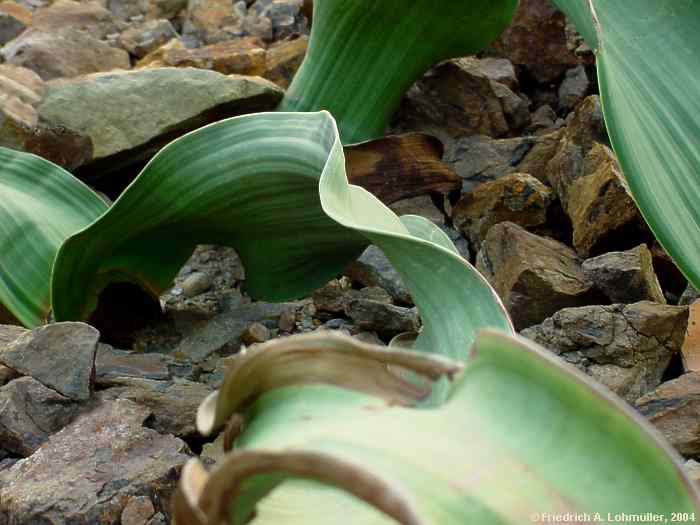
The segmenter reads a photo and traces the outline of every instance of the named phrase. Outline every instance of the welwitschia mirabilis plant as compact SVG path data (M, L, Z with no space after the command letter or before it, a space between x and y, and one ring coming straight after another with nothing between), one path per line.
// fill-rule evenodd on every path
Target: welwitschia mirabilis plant
M25 327L43 324L52 309L57 320L86 320L93 312L101 289L110 283L124 281L138 284L157 298L171 283L198 243L214 242L239 247L250 272L245 285L254 297L280 301L304 295L336 274L361 251L368 241L343 229L321 211L317 184L333 137L328 118L265 114L240 120L222 122L184 136L161 151L111 207L71 174L42 158L0 147L0 254L0 301ZM353 181L373 189L386 203L430 190L446 191L459 185L459 179L439 161L442 147L431 137L420 134L405 134L345 147L347 165Z
M700 138L700 70L697 65L700 48L700 8L694 0L553 0L572 19L590 46L595 49L602 106L610 138L636 203L656 237L694 286L700 288Z
M623 516L689 516L700 511L699 497L670 450L637 414L582 374L569 369L548 352L524 340L486 330L476 340L466 363L433 356L370 346L339 335L321 333L272 341L233 359L222 388L200 407L197 424L207 434L229 422L226 438L237 446L207 473L196 459L185 466L175 506L178 523L193 525L242 525L254 516L252 524L325 525L329 523L431 525L476 523L486 525L553 523L569 514L571 523L607 523L625 520ZM412 409L429 391L430 380L450 381L447 402L438 408ZM424 382L416 384L400 375L402 370L410 371Z

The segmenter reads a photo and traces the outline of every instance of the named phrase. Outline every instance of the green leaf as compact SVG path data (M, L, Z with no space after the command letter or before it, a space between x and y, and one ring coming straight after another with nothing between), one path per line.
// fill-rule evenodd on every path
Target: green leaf
M50 312L49 295L49 277L53 261L59 246L67 237L91 223L107 209L105 202L87 187L63 169L39 157L0 147L0 302L25 326L34 327L43 323Z
M528 341L488 330L478 337L462 374L450 385L448 401L438 409L420 410L375 393L395 380L374 371L368 389L356 383L347 390L337 387L331 370L348 370L346 363L336 363L339 345L344 347L347 360L354 355L357 363L351 370L371 365L376 356L368 346L333 334L317 334L273 341L235 359L220 395L234 402L227 405L228 414L243 414L247 423L235 450L208 474L193 464L183 472L183 487L188 485L191 470L199 476L199 487L180 495L205 524L221 523L215 519L228 516L231 524L245 523L259 501L254 524L312 524L341 523L351 515L353 524L395 523L386 514L403 523L438 525L449 523L505 524L550 522L569 512L591 516L581 522L613 521L607 513L632 515L684 513L700 511L697 492L684 474L677 457L640 416L594 382ZM279 370L278 360L267 353L294 355L293 367L325 370L330 384L310 384L301 373L295 381ZM402 365L413 370L413 354L407 354ZM437 364L429 368L449 374L450 366ZM204 403L199 412L212 411L211 403ZM330 357L319 350L325 343ZM392 351L392 363L401 351Z
M33 259L32 238L25 236L27 228L59 228L42 261L41 270L29 275L9 268L2 274L20 280L47 308L48 270L58 243L70 234L57 251L51 274L51 302L56 320L85 320L95 310L100 292L110 283L123 281L134 282L155 296L168 287L197 244L219 244L235 247L247 270L246 288L256 299L283 300L304 296L342 271L371 242L382 248L412 289L425 326L415 346L462 359L479 329L487 325L511 331L510 321L497 295L481 275L457 254L447 236L435 225L417 216L400 219L367 190L348 183L343 149L335 122L328 112L302 114L268 113L231 118L185 135L161 150L106 212L102 201L67 173L45 161L18 152L5 153L19 159L16 171L0 173L6 193L14 190L38 162L51 177L60 177L67 189L50 197L55 214L33 214L34 201L18 205L29 227L11 234L23 242L15 258ZM77 198L71 192L74 187L99 210L81 222L65 221L61 213L71 214ZM48 200L42 192L34 198Z
M517 5L517 0L410 0L321 0L314 3L313 24L307 54L280 106L282 111L315 111L326 108L338 120L343 143L352 143L380 136L397 108L404 93L427 69L442 60L478 52L496 38L509 22Z
M330 220L322 211L318 195L318 182L330 151L337 147L335 122L326 114L263 113L224 120L183 136L161 150L99 220L67 239L58 252L52 275L52 302L56 320L86 319L94 309L99 292L110 282L126 280L136 283L156 296L168 287L197 244L218 244L235 247L246 268L246 288L254 297L280 301L302 296L331 279L362 251L366 243L364 238Z
M700 288L700 142L700 84L698 80L698 53L700 49L700 11L696 2L689 0L555 0L556 4L569 15L592 47L597 47L597 65L602 105L610 138L634 198L648 224L662 245L693 285Z

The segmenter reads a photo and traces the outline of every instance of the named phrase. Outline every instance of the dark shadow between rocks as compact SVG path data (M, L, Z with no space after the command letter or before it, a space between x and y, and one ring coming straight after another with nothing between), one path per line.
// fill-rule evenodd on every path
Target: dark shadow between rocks
M101 335L101 342L120 348L129 348L133 345L135 333L158 321L165 320L165 315L161 310L160 302L152 297L135 284L124 282L110 284L103 290L98 299L98 306L87 321L91 325L98 329Z

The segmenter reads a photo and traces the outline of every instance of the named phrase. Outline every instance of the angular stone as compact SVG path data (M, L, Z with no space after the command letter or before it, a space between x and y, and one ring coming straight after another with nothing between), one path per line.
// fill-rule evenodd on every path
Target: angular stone
M531 115L531 123L526 130L532 133L544 133L551 132L556 125L558 118L551 106L547 104L543 104Z
M186 9L188 3L187 0L107 0L106 3L108 8L119 21L131 22L135 20L147 20L166 19L173 20Z
M345 304L351 290L349 283L346 278L345 280L333 280L322 287L313 291L312 298L314 304L318 310L335 313L344 313Z
M142 425L150 413L148 409L126 400L102 402L92 410L83 414L61 431L51 437L48 442L31 456L0 472L0 523L16 524L25 523L119 523L120 517L131 498L144 496L150 499L158 510L167 511L182 466L189 458L187 444L173 436L164 436Z
M303 11L304 0L256 0L251 6L248 13L248 17L255 16L269 19L272 31L271 39L277 41L298 34L303 34L308 32L308 23Z
M50 435L62 429L77 414L78 406L75 402L46 387L31 377L21 377L10 382L0 388L0 442L5 450L24 457L30 456L48 439Z
M559 88L558 94L559 96L559 110L568 111L576 107L577 104L584 99L590 88L590 84L584 66L578 66L575 68L569 69L566 73L563 81Z
M110 384L112 379L124 377L131 377L156 380L165 380L170 378L167 358L163 354L153 353L141 353L115 349L108 345L99 344L97 349L95 362L96 376L96 384L102 386Z
M33 15L32 28L48 33L58 33L79 31L100 41L111 34L118 33L119 29L111 12L95 1L79 2L71 0L57 0L48 6L37 9Z
M550 184L548 179L549 167L550 162L560 146L561 139L564 134L564 129L556 129L556 130L541 134L535 137L535 141L525 154L517 165L517 171L529 174L546 184Z
M680 352L688 318L688 308L648 302L639 302L629 305L590 306L563 309L541 324L523 331L522 335L542 345L588 373L629 402L633 402L642 395L657 387L673 356Z
M29 69L8 64L0 64L0 146L8 147L21 150L25 148L26 141L35 135L36 127L38 123L38 114L35 107L41 101L45 88L44 83L38 75Z
M696 301L696 300L700 299L700 292L694 288L691 284L688 284L679 301L679 305L689 305Z
M13 2L5 1L0 3L0 47L20 35L27 27L31 25L31 12L22 6Z
M267 52L259 39L251 37L245 37L192 49L186 49L179 41L175 40L150 54L137 63L137 67L194 67L202 69L209 69L224 74L236 74L256 76L264 76L266 72L266 60Z
M553 199L552 190L530 175L523 173L513 173L477 186L474 190L462 196L452 211L452 219L455 227L462 231L472 247L478 251L483 240L491 227L500 222L509 221L525 228L543 225L546 221L548 208Z
M640 398L636 402L636 408L652 422L657 427L672 446L680 453L686 456L695 456L700 453L700 372L690 372L670 381L663 383L655 390Z
M299 68L305 56L308 46L308 36L301 36L298 38L277 42L270 46L267 50L265 57L265 71L261 76L270 80L285 90L290 84L292 79Z
M445 142L460 137L480 134L496 138L506 135L510 131L510 127L507 116L512 116L523 109L527 112L527 103L515 95L507 86L494 82L487 76L478 59L467 57L445 62L432 69L410 89L403 101L397 117L398 126L402 129L416 130L434 134Z
M510 25L501 35L494 45L495 51L498 55L508 58L513 64L526 66L536 80L542 83L554 81L565 69L578 64L578 57L567 47L566 16L547 0L521 0Z
M239 347L242 341L241 337L249 324L253 322L278 321L283 311L289 308L301 307L301 303L276 303L254 302L252 303L235 305L226 311L191 328L176 348L175 352L187 357L194 362L201 362L215 352L225 347L234 352Z
M247 12L245 2L226 0L189 0L186 17L183 24L183 35L194 38L206 44L211 44L220 42L244 35L243 24Z
M700 485L700 463L696 461L691 459L684 463L684 468L686 472L692 481L696 483L696 486Z
M39 108L40 118L90 138L93 145L93 161L113 158L118 155L121 165L143 159L177 136L208 123L231 116L273 108L282 95L278 87L261 79L222 75L214 72L190 68L160 68L97 74L69 81L51 82L45 97ZM110 163L105 161L103 174L109 171ZM83 111L74 111L79 104Z
M565 209L571 219L573 227L573 246L582 257L600 254L615 248L627 248L648 240L651 236L627 188L612 150L601 144L595 144L584 160L584 175L573 182L569 189Z
M262 343L270 339L270 330L264 325L258 322L254 322L247 327L241 337L242 342L247 345Z
M180 285L180 287L185 297L194 297L209 290L212 285L212 278L207 272L191 272Z
M164 19L148 21L138 26L132 27L122 32L119 38L119 44L132 55L141 58L177 36L175 29L169 20Z
M14 369L24 375L30 375L45 385L72 399L85 400L90 398L95 371L94 364L97 345L100 334L96 329L84 323L63 322L39 327L21 334L14 341L7 344L0 343L0 363Z
M148 497L142 496L130 498L121 514L121 525L148 525L149 521L155 514L155 509L152 502Z
M24 32L17 38L5 45L0 53L6 62L14 65L26 67L36 72L42 79L47 80L63 77L73 77L87 73L109 71L117 69L128 69L130 65L128 53L121 49L114 48L79 30L70 28L59 33L30 29Z
M514 66L508 59L489 57L485 57L480 60L480 66L489 79L504 85L515 92L518 89L519 85Z
M478 184L496 179L510 173L521 172L527 173L544 182L547 180L546 167L559 143L559 136L554 134L540 137L534 136L495 140L483 135L476 135L458 139L448 144L444 159L463 180L463 192L472 191Z
M402 332L417 331L420 325L420 321L415 308L405 308L370 299L354 298L348 301L345 306L345 313L353 322L355 326L363 330L374 331L383 336L390 337Z
M477 268L489 281L503 300L517 330L522 329L541 322L562 308L588 304L592 300L591 283L585 279L580 260L575 252L560 242L530 233L518 225L508 222L501 222L490 229L477 256Z
M445 223L445 217L442 211L436 205L432 198L428 195L421 195L419 196L402 199L392 203L388 206L394 213L400 216L405 215L418 215L430 220L438 226L443 226Z
M600 291L614 303L632 303L645 300L665 304L666 300L661 289L652 264L652 255L646 245L642 244L631 250L620 252L610 252L584 261L582 265L585 276Z
M151 410L152 414L148 421L148 426L162 434L172 434L179 437L186 438L197 436L197 431L195 425L197 409L206 396L211 393L212 388L202 383L194 382L183 379L177 379L173 381L157 381L148 379L129 377L124 377L111 380L112 387L99 393L102 399L126 399Z
M368 287L380 287L387 291L393 299L402 304L413 304L409 291L403 282L399 274L385 255L378 247L372 245L365 250L358 260L349 265L343 273L352 280Z

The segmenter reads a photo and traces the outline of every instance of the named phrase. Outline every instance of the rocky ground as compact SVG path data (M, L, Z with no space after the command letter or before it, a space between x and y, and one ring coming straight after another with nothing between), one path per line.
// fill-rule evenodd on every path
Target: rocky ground
M518 330L602 382L648 417L688 461L687 467L700 479L700 398L699 333L693 333L697 314L687 306L698 297L648 230L629 195L606 135L596 88L594 56L566 20L547 0L523 0L511 28L483 55L452 60L436 66L410 89L392 126L392 131L424 131L439 137L445 145L445 160L463 180L462 190L441 199L417 197L392 204L397 214L416 213L432 219L450 235L464 256L483 272L504 300ZM128 343L101 340L97 330L83 323L60 323L28 331L12 325L0 325L0 524L40 523L169 524L168 501L183 463L195 453L212 462L218 445L201 441L193 427L198 403L221 382L225 361L242 347L283 335L321 329L340 330L382 345L399 333L419 330L420 320L407 289L381 252L372 246L337 279L300 301L278 304L251 301L241 290L246 273L232 248L200 245L162 301L165 314L137 331ZM112 198L119 193L154 151L173 138L209 122L243 113L274 109L305 53L309 26L303 0L22 0L0 2L0 145L31 151L57 162Z

